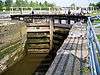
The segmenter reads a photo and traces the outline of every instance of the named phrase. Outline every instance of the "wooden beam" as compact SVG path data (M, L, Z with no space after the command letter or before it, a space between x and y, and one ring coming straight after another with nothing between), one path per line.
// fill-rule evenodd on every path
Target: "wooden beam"
M50 19L50 50L52 50L53 44L53 33L54 27L53 26L54 22L53 24L53 19Z

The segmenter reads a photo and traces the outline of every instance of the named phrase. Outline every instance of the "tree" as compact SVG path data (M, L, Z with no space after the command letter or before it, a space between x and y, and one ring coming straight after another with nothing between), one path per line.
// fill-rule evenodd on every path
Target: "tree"
M74 7L76 7L74 3L72 5L71 3L71 8L74 9L76 8Z
M23 7L28 7L29 5L28 1L26 0L21 2L23 2L23 6L22 4Z
M4 0L0 0L0 9L1 11L2 7L4 7L8 9L10 9L11 6L15 7L30 7L28 6L35 7L52 7L52 9L55 5L51 3L48 3L46 0L44 3L38 2L39 1L33 2L34 1L29 2L26 0L16 0L16 2L13 2L13 0L5 0L5 2L2 1ZM19 9L20 9L21 8L19 8Z
M35 4L36 8L38 5L38 1L36 1Z
M92 3L90 3L89 6L92 7L96 8L96 4Z
M1 7L3 3L2 0L0 0L0 5Z
M90 11L92 6L95 10L96 9L96 5L93 3L91 3L88 5L90 6L89 9Z
M22 7L23 3L23 0L16 0L16 6L18 7Z
M39 4L40 8L42 5L41 1Z
M94 3L90 3L89 6L95 6L95 4Z
M13 1L11 0L6 0L5 3L6 8L8 9L13 5Z
M48 6L48 2L46 0L44 3L45 6Z
M0 0L0 9L1 11L4 5L5 4L1 1L3 0Z
M33 7L34 5L32 0L30 3L30 7Z
M96 6L99 10L100 8L100 2L98 2L97 4L96 2Z

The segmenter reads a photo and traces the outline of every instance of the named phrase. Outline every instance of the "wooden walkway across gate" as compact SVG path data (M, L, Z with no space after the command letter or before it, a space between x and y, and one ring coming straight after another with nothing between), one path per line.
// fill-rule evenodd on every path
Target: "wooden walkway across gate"
M88 55L87 45L86 42L87 44L86 33L86 24L79 23L75 23L77 24L73 25L70 31L68 36L65 40L61 47L60 48L57 52L57 54L55 58L47 72L46 75L89 75L89 72L84 72L84 70L82 70L86 67L87 63Z

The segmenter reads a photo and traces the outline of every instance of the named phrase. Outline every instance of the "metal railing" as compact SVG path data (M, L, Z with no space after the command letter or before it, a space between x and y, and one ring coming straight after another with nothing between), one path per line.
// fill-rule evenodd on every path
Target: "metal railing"
M18 14L31 14L33 10L35 14L68 14L68 10L70 9L72 14L75 14L80 13L82 8L80 7L10 7L10 10L9 11L11 15ZM92 7L85 7L85 9L88 10L83 12L93 12L94 10L94 8ZM6 7L5 10L3 11L6 11Z
M92 17L88 17L88 19L87 24L88 22L87 29L87 34L88 44L89 58L90 69L91 75L100 75L100 65L98 60L98 56L100 56L100 45L95 33L94 28L92 24L91 19L95 19ZM100 19L100 18L99 17L99 19Z

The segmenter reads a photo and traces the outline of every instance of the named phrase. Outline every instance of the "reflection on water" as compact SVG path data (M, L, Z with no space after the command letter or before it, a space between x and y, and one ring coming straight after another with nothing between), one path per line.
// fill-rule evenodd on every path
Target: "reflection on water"
M21 60L17 63L4 72L2 75L44 75L50 65L52 61L52 57L50 55L46 54L29 54L27 55Z

